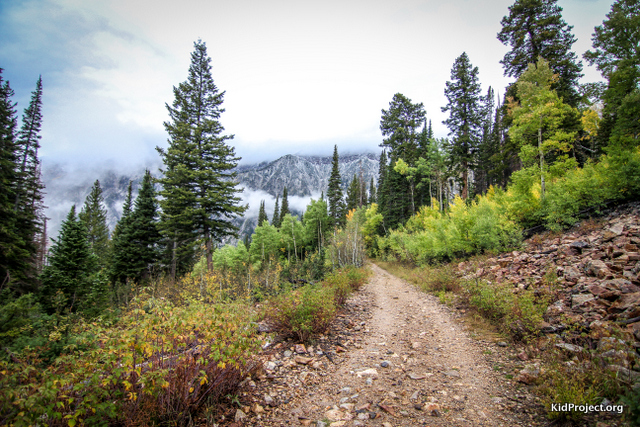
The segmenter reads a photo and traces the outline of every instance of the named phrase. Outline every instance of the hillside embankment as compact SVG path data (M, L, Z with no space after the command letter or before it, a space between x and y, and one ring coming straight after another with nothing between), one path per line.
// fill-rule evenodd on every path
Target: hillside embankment
M587 220L565 233L546 233L535 236L526 241L521 250L505 253L488 259L481 264L461 262L458 266L459 272L466 278L481 279L499 283L511 283L517 289L539 288L544 285L551 286L556 297L545 313L545 322L541 327L541 332L548 334L561 334L566 331L567 340L571 338L570 330L576 328L598 342L610 334L606 332L613 323L628 331L635 341L632 345L637 349L640 344L640 203L631 203L623 206L600 218Z

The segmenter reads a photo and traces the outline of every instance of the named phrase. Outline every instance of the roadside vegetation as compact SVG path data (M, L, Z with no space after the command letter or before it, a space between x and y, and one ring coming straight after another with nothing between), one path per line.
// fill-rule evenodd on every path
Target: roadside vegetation
M365 283L368 273L364 268L353 264L354 241L356 254L365 252L362 238L344 236L348 231L357 229L355 212L351 212L343 229L335 229L335 237L327 243L327 251L336 255L335 263L316 252L302 260L289 259L280 248L280 233L269 265L259 254L252 265L244 244L222 248L214 253L215 270L207 271L201 262L194 264L193 270L175 282L168 277L156 278L134 288L125 306L103 307L99 316L65 310L61 293L53 297L54 313L46 315L32 295L23 296L2 307L2 341L5 351L0 358L0 420L3 425L24 426L42 424L53 426L98 425L162 425L168 422L186 426L200 420L215 422L218 405L229 403L243 380L260 368L257 356L268 338L256 328L259 321L268 324L277 335L308 342L325 332L350 294Z

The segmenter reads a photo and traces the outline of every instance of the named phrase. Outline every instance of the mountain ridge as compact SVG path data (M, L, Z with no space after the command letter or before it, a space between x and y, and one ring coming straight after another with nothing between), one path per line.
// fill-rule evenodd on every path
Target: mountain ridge
M281 195L283 188L287 187L291 209L294 214L301 215L311 198L319 198L322 193L326 194L333 156L287 154L271 161L240 165L235 169L237 173L236 181L243 190L241 194L243 205L250 205L244 216L236 221L242 235L254 230L257 220L260 200L266 200L267 210L271 218L276 195ZM47 228L51 237L56 237L61 224L74 203L79 211L97 178L100 182L107 211L107 225L112 231L120 218L129 181L133 181L133 197L136 197L145 169L149 169L156 178L160 175L159 171L161 164L148 165L135 170L119 171L113 166L100 170L68 169L58 163L43 167L43 181L45 185L45 213L49 220ZM377 183L378 169L378 156L373 153L350 154L339 157L339 165L342 181L342 186L345 191L355 174L361 174L368 187L372 177Z

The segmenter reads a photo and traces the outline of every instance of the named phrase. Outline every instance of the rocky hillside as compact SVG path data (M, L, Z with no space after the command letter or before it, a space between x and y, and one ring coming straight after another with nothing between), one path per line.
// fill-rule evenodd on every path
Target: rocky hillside
M263 190L274 197L282 192L286 185L289 195L302 196L311 196L322 192L326 193L332 165L332 157L286 155L272 162L246 166L239 169L238 180L243 186L252 190ZM362 176L368 186L372 178L377 182L378 170L378 156L371 154L344 155L339 158L339 170L343 180L342 185L345 191L354 175Z
M466 261L458 265L461 274L471 278L481 278L492 282L511 283L518 289L550 287L557 297L545 314L541 333L555 336L561 341L555 345L570 351L581 352L584 346L607 347L614 324L628 331L633 347L640 350L640 202L635 202L617 208L602 218L588 220L564 234L547 233L535 236L525 242L523 250L507 253L488 259L478 268ZM640 372L630 369L622 357L619 364L614 363L609 367L634 382L640 381Z

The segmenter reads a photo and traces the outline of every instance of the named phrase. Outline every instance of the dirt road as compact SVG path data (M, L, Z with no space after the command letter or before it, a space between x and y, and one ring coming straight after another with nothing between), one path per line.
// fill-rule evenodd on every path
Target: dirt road
M532 403L532 397L527 390L515 383L496 367L495 358L497 353L506 351L493 342L473 339L449 308L439 303L437 298L419 291L404 281L374 265L370 265L373 273L368 283L349 300L345 311L337 320L331 333L308 348L289 342L275 346L265 363L265 373L260 379L250 382L249 392L241 398L245 410L236 414L237 425L274 426L516 426L542 425L546 423Z

